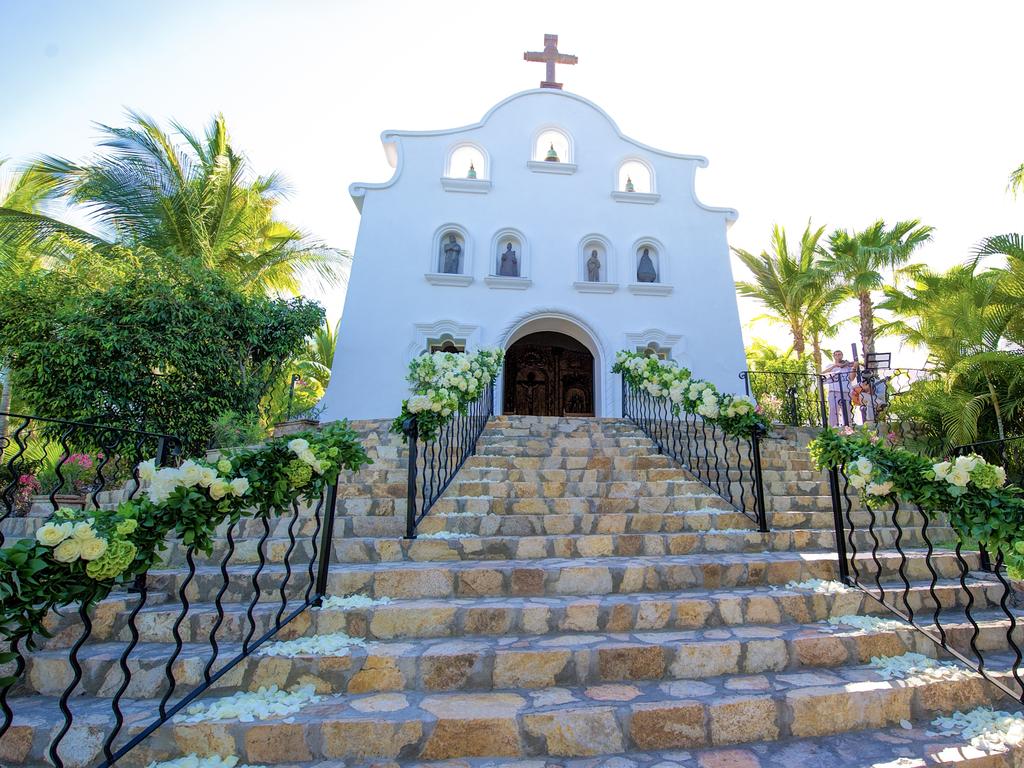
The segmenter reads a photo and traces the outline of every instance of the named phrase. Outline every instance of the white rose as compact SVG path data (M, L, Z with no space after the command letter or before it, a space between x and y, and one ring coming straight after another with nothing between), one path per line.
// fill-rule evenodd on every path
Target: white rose
M871 483L867 485L866 491L869 495L880 496L887 496L891 491L894 484L890 481L879 483Z
M250 484L247 478L243 477L233 479L230 483L230 486L233 494L237 497L241 497L247 493L250 487Z
M217 470L210 467L202 467L200 470L198 484L199 486L208 488L218 477Z
M233 490L231 484L224 480L218 478L209 488L210 497L214 500L220 500Z
M998 486L1002 486L1005 485L1007 477L1006 470L1000 466L995 466L995 472Z
M873 463L865 457L861 457L854 462L854 468L857 473L864 476L869 476L873 470Z
M143 482L151 482L154 478L157 471L155 458L140 463L137 468L139 479Z
M79 522L74 524L71 534L71 538L81 543L96 538L96 533L92 526L91 522Z
M935 474L937 480L941 480L946 479L952 467L951 463L948 461L943 461L932 465L932 469Z
M53 551L53 558L59 562L70 563L75 561L80 557L81 547L79 542L71 538L69 538L60 543Z
M198 484L201 478L202 467L191 460L185 460L178 469L180 483L188 487L193 487Z
M857 474L852 474L849 478L849 483L853 488L861 489L865 487L868 481L862 476Z
M73 523L66 523L58 524L50 522L37 529L35 536L36 540L44 546L55 547L70 536L73 528Z
M107 551L108 543L104 538L94 538L80 543L80 556L82 560L90 561L99 558Z
M308 441L302 438L295 438L287 444L290 450L297 454L309 449L309 445Z
M955 459L954 464L954 469L963 470L969 474L977 465L980 458L975 455L970 455L968 456L960 456Z
M962 487L966 487L970 478L969 472L962 468L954 466L947 476L947 481L954 486Z

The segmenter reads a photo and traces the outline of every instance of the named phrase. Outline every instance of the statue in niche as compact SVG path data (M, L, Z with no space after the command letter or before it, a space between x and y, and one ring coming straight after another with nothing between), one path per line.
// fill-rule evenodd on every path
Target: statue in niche
M593 249L591 254L587 262L587 280L590 282L601 282L601 277L600 273L601 269L601 263L596 249Z
M449 234L447 243L442 243L442 272L449 274L459 274L462 248L458 243L455 234Z
M519 267L516 254L511 241L506 245L506 250L501 254L499 272L500 276L519 277Z
M645 247L642 252L637 271L637 280L641 283L654 283L658 281L658 275L649 252L649 248Z

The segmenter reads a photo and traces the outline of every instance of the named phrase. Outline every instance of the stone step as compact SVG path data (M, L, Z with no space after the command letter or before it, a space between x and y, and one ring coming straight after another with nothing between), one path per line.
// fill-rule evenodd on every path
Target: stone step
M436 501L430 514L472 513L479 514L514 515L527 514L576 514L657 513L689 511L708 507L717 508L728 508L728 502L704 487L701 492L659 496L598 497L586 496L537 497L520 499L480 496L461 496L446 494Z
M445 760L469 757L580 757L617 754L632 750L690 749L826 736L900 725L903 720L924 725L938 715L988 704L997 693L983 679L967 673L948 679L887 680L867 665L808 672L773 672L755 675L711 677L698 681L608 683L595 686L477 692L403 692L346 694L324 691L323 698L288 716L249 723L228 719L215 723L174 721L159 730L122 763L128 766L144 766L149 760L172 758L201 745L205 753L212 744L250 764L285 764L300 760L363 760L374 759ZM26 746L8 764L41 761L43 740L30 738L31 729L57 706L51 697L35 696L17 708L8 743ZM85 699L76 713L69 742L78 748L82 766L98 755L101 740L86 737L110 718L103 699ZM126 700L122 706L128 715L127 739L155 708L153 700Z
M325 634L339 632L369 640L404 640L429 637L458 637L470 635L529 636L571 632L626 632L665 629L690 630L751 624L772 625L820 622L834 616L857 614L888 614L883 606L857 588L831 594L780 586L630 595L535 597L496 597L396 600L360 608L328 608L308 610L280 630L278 639L289 640L307 633ZM966 605L969 590L976 611L998 608L1001 589L997 582L967 578L968 590L963 590L958 581L939 581L933 598L927 583L913 583L905 596L902 583L886 584L885 603L931 617L937 600L946 612ZM249 625L248 601L223 603L218 637L244 639L252 625L255 638L271 628L281 606L267 601L252 607L253 624ZM152 595L138 615L137 629L144 642L173 642L173 627L181 612L179 603ZM135 596L123 595L107 598L96 608L92 640L96 642L128 641L127 613L136 603ZM206 642L219 616L212 603L192 603L178 630L183 642ZM80 628L76 615L53 616L47 624L53 636L39 641L44 648L66 648L77 639Z
M677 470L680 466L668 457L654 454L623 456L584 456L572 457L547 455L534 457L512 456L480 452L468 458L464 467L473 468L483 467L492 468L525 469L590 469L617 470L621 471L670 468Z
M572 497L611 498L632 498L644 496L684 496L692 494L706 495L709 491L704 484L691 478L684 477L663 480L629 481L596 481L592 482L566 481L514 482L501 480L487 480L473 481L458 479L452 482L446 491L446 496L456 497L467 496L484 496L498 498L559 498Z
M363 594L374 597L409 598L526 595L596 595L779 585L812 578L835 579L838 565L833 552L805 552L731 553L646 557L621 557L420 563L406 561L389 563L386 568L373 564L332 564L328 576L330 594ZM910 580L928 579L929 573L923 550L908 550L904 558L888 552L877 555L882 579L893 580L901 568ZM189 600L209 601L224 586L219 567L198 565L185 593ZM248 601L253 592L254 566L236 566L229 573L225 601ZM149 572L150 590L175 595L189 575L179 570L155 569ZM279 588L286 574L283 565L269 564L260 573L261 600L279 601ZM950 552L936 552L930 562L941 578L955 578L960 572L957 559ZM286 594L297 596L306 589L301 573L290 580ZM857 562L863 567L873 566L870 554L859 553ZM977 554L965 554L970 568L977 568Z
M747 521L746 528L658 533L510 535L480 536L474 533L420 533L416 539L381 537L334 537L331 562L370 563L376 562L474 560L479 561L618 556L646 556L730 552L829 550L834 548L835 533L828 529L785 529L762 533L753 529L753 523ZM294 567L307 564L321 542L308 537L296 540L274 536L263 541L262 554L266 562L283 563L286 558ZM852 538L859 551L866 551L876 544L884 550L892 550L898 533L896 528L876 528L872 538L867 531L858 530ZM258 563L261 550L259 537L233 539L231 565ZM216 539L211 556L199 555L195 562L218 563L230 552L226 539ZM167 565L183 562L187 547L175 540L164 554L163 562ZM901 545L905 547L925 547L919 530L913 529L902 533ZM932 529L932 541L955 536L953 529ZM461 521L460 516L448 520Z
M554 483L603 482L648 482L693 480L693 476L679 466L651 469L631 469L627 470L605 469L526 469L502 467L471 466L467 464L459 472L458 479L470 482L490 481L503 482Z
M508 636L440 638L411 643L404 641L375 641L327 655L268 656L257 650L216 681L212 690L221 692L252 691L272 684L284 689L311 682L319 689L351 693L409 691L533 689L646 680L696 680L727 675L797 672L868 663L874 657L890 657L912 652L934 656L936 644L909 625L894 630L866 631L824 624L770 626L754 625L680 631L658 630L630 633L556 634L539 637ZM78 658L83 671L77 693L111 699L121 685L120 659L125 647L122 643L91 643L82 648ZM173 643L141 642L126 661L132 676L125 694L130 698L159 698L167 688L166 665L176 649ZM27 659L27 676L12 694L59 696L74 678L64 649L33 652ZM178 694L188 692L202 683L212 649L205 643L184 644L171 667ZM973 616L981 629L973 644L982 652L1004 649L1008 624L1004 615L990 612ZM943 624L949 644L959 652L970 654L973 628L962 616L947 615ZM241 644L220 636L219 654L210 671L214 675L241 651ZM1014 636L1020 643L1024 630L1020 626Z

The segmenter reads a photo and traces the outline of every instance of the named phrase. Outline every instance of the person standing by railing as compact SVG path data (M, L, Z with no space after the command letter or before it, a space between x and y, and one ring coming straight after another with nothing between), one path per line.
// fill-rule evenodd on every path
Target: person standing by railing
M833 354L833 363L822 371L828 378L828 397L829 425L833 427L850 424L850 404L849 400L850 386L850 378L855 366L854 362L844 359L842 350L836 350Z

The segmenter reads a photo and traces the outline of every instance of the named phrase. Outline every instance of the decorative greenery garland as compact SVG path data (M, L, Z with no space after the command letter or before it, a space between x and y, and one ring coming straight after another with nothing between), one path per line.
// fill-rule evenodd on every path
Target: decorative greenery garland
M944 512L962 540L983 544L992 555L1001 554L1012 578L1024 578L1024 491L1018 487L1006 485L1006 474L1003 468L987 463L978 455L961 456L949 461L936 461L888 444L870 430L845 428L841 430L826 430L810 444L811 458L820 469L842 469L866 506L873 508L899 500L918 506L931 519Z
M666 398L671 405L673 414L677 414L681 411L701 416L706 423L720 428L729 436L747 438L755 433L766 434L770 425L758 406L748 397L719 393L712 383L691 377L690 371L674 362L647 356L631 351L623 350L618 352L612 371L621 374L626 382L635 389L646 391L653 396Z
M424 354L410 362L408 380L414 395L402 403L401 413L391 424L391 432L404 435L404 425L411 418L415 419L420 437L428 440L433 438L455 413L464 413L498 375L505 355L500 349L482 349L472 353L457 353L439 352Z
M117 509L59 510L29 539L20 540L0 550L0 640L27 639L27 647L32 650L34 635L47 636L43 618L52 610L71 605L87 607L108 595L116 586L126 584L158 563L169 535L208 555L212 552L215 529L224 522L233 523L245 515L256 517L280 516L298 499L313 504L338 477L341 469L356 470L370 462L356 434L346 422L335 422L316 432L271 440L256 448L233 452L215 463L187 460L178 467L157 468L153 459L138 466L138 478L149 486L145 494L121 503ZM15 653L0 653L0 664L15 660ZM0 689L14 681L0 677Z

